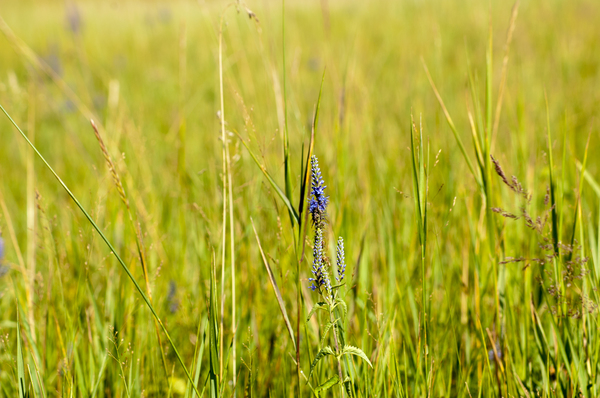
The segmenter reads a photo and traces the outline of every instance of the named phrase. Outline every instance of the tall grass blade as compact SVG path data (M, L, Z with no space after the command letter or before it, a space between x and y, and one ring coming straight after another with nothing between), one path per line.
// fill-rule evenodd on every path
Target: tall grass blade
M319 120L319 114L321 102L323 86L325 75L325 71L324 69L322 76L319 92L313 118L311 129L311 133L308 147L308 151L305 158L304 166L302 170L301 186L298 211L301 227L300 238L299 240L302 244L304 249L304 234L302 231L306 232L306 224L302 219L303 213L307 217L309 213L304 213L305 206L310 184L310 160L313 154L316 136Z
M574 244L577 224L577 215L581 207L581 202L582 198L584 178L586 171L586 167L587 163L589 146L591 138L591 131L589 132L585 148L582 166L580 172L580 176L578 190L575 207L574 214L574 218L572 232L570 242L572 248ZM580 227L583 228L583 225Z
M106 354L102 362L96 381L93 388L90 393L90 398L94 398L97 396L101 382L103 379L104 372L106 368L106 366L109 356L110 355Z
M581 172L583 176L597 196L600 198L600 185L592 175L589 171L584 168L582 163L577 160L575 160L576 165L577 169Z
M422 64L425 70L427 77L437 99L442 109L448 124L452 132L464 158L471 173L477 182L479 186L482 186L482 183L479 177L476 173L470 158L467 153L461 138L444 103L442 98L437 89L426 64L424 60L422 60Z
M282 15L281 19L282 23L282 56L283 78L283 89L284 111L284 134L283 141L284 163L284 176L286 197L291 199L292 195L291 166L289 156L289 141L288 120L287 97L287 78L286 55L285 50L286 46L285 41L285 0L282 0ZM295 216L292 211L288 209L291 223L293 227L295 222L299 222L299 217Z
M135 278L114 247L83 206L46 160L43 156L11 117L1 104L0 109L6 116L33 150L39 158L49 170L69 196L77 206L108 247L119 263L129 278L165 334L181 366L184 370L189 380L193 380L186 366L169 333L149 299L140 286Z
M17 299L17 358L17 380L18 386L19 398L24 398L29 394L26 394L26 385L24 365L24 361L20 328L21 330L20 315L20 308L18 298ZM13 279L13 283L15 284L15 295L17 294L16 283Z
M493 149L499 125L501 110L502 110L503 100L506 84L506 78L507 74L510 49L514 32L516 25L516 19L517 19L520 2L521 1L517 0L513 6L509 23L509 27L507 33L507 37L504 49L504 53L498 97L496 104L492 134L492 151Z
M552 150L552 142L550 124L550 119L547 96L545 96L547 127L548 162L550 185L550 204L552 207L551 215L552 219L552 241L555 253L558 254L559 231L558 224L558 214L555 190L556 185L554 180L553 173L554 166Z
M297 213L295 209L287 196L274 180L268 172L266 168L259 160L255 153L250 149L248 145L236 130L235 133L253 159L256 164L267 179L275 191L281 199L285 205L292 214L295 222L299 223L299 218Z
M220 374L220 364L218 352L219 352L219 336L217 308L216 265L213 257L211 265L210 283L209 312L209 355L210 353L209 364L210 367L209 372L210 394L211 398L219 398L219 380L217 375ZM203 396L199 394L195 391L198 396Z
M286 311L284 302L278 287L272 271L270 267L267 259L264 253L254 223L251 217L251 221L254 232L263 263L268 274L270 283L273 288L279 307L294 347L294 351L296 348L296 338L295 340L293 329Z

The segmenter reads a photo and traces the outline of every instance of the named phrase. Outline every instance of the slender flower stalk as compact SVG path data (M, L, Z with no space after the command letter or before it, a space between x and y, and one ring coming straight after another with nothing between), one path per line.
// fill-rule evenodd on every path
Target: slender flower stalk
M335 355L337 359L338 381L342 398L345 394L343 386L344 381L342 367L340 359L342 352L338 339L339 329L338 322L334 313L336 304L337 296L336 292L332 287L329 276L329 261L324 251L326 246L324 241L323 232L326 224L327 208L329 197L325 195L325 190L326 186L322 177L318 162L316 156L312 156L311 161L311 177L312 187L310 195L309 208L312 218L315 234L313 252L313 262L312 271L313 277L308 279L312 283L310 289L319 293L322 297L328 313L328 321L332 326L332 332L335 350ZM337 254L338 262L338 282L339 280L339 273L345 271L345 265L343 265L344 271L339 267L344 263L343 240L340 253L338 242L338 250ZM314 368L315 361L311 367L311 373Z
M325 329L321 341L327 341L327 337L330 331L334 349L329 346L322 347L311 364L311 374L319 361L329 355L333 355L337 363L337 381L330 385L338 384L340 388L340 397L345 398L346 391L352 391L354 382L347 372L345 378L341 360L342 356L358 355L372 367L371 363L365 353L357 347L346 344L343 332L343 318L347 313L340 308L346 308L346 305L338 293L345 275L346 269L344 246L343 238L339 236L336 247L337 285L332 287L329 275L330 262L325 252L326 245L324 235L329 197L325 195L325 184L321 174L317 158L312 156L311 161L312 185L309 202L309 210L311 214L315 233L313 251L313 260L312 271L313 277L309 278L311 284L309 288L313 291L317 291L322 300L316 304L310 312L309 319L317 309L323 310L328 313L327 321L328 325Z

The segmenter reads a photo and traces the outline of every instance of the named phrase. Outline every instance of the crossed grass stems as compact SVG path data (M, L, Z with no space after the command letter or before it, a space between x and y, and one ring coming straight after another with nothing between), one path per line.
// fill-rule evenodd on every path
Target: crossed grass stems
M343 237L339 237L336 248L337 285L331 285L330 277L331 263L325 252L326 245L323 233L326 223L328 198L325 194L325 187L316 156L311 157L311 173L312 187L309 208L315 233L313 251L313 264L310 290L317 292L323 301L316 303L310 312L307 321L318 311L325 311L327 315L327 323L322 330L321 345L326 341L331 331L334 348L328 345L321 348L311 364L309 380L318 363L327 356L333 356L337 363L337 374L315 388L311 387L313 393L317 394L339 384L342 397L346 392L349 396L354 397L353 380L348 376L344 377L341 358L345 356L355 355L363 359L372 367L370 360L364 352L359 348L345 344L343 332L343 320L347 314L347 305L338 293L343 284L346 269ZM135 223L130 209L129 202L116 169L110 157L95 123L91 123L121 199L128 210L130 220L136 231L138 250L144 273L147 289L145 293L127 266L102 231L70 190L34 145L1 105L0 108L21 135L59 182L107 245L142 297L154 317L158 341L161 341L159 327L164 332L195 393L200 396L197 386L174 343L168 331L153 306L145 262L145 258L139 223ZM24 395L25 373L19 371L19 392ZM211 317L214 323L214 299L213 288L215 276L211 284ZM167 372L163 349L161 344L161 357L165 372ZM20 365L23 361L22 353L18 353L17 361ZM215 392L214 386L211 382L211 392ZM3 241L0 241L2 253L3 255ZM212 376L216 381L216 373ZM212 343L216 343L214 338Z
M34 64L41 70L49 74L56 84L79 105L81 113L90 118L91 124L110 173L120 198L127 211L130 223L135 232L137 249L144 276L145 292L121 257L95 221L29 138L0 104L0 109L61 185L105 243L133 284L153 316L158 345L160 350L162 367L166 378L170 379L160 332L164 333L195 394L201 396L197 386L199 365L194 379L186 366L169 333L153 305L145 252L140 223L132 211L128 198L115 165L112 160L101 134L103 127L93 121L94 114L82 104L74 93L63 86L62 78L50 72L44 62ZM332 287L328 281L327 288L320 284L326 280L321 278L313 287L325 301L316 304L311 313L309 320L315 310L328 310L330 320L323 334L322 342L330 331L334 331L335 351L328 346L321 350L311 365L310 376L320 359L328 355L335 355L338 363L338 377L333 384L333 378L315 389L306 381L315 394L337 384L346 383L347 392L352 396L349 376L344 380L340 359L344 355L356 355L361 357L372 367L371 363L363 351L355 347L347 346L339 347L343 340L341 319L334 318L338 306L343 306L345 318L348 308L338 294L341 284ZM223 101L222 35L223 19L226 10L233 6L239 11L243 9L251 19L258 21L255 14L241 2L229 4L222 14L219 33L219 75L221 108L218 114L222 130L224 182L223 187L223 243L226 244L225 231L228 220L231 232L231 257L232 277L235 278L234 270L235 260L233 256L234 250L231 167L228 141L225 137L225 115ZM210 361L210 393L212 397L222 394L224 385L218 381L224 377L223 360L223 317L221 313L220 331L216 324L217 309L216 302L216 279L215 262L213 258L211 276L211 289L209 309ZM299 215L287 199L290 194L289 151L289 139L287 135L287 111L284 148L285 146L286 162L286 194L281 191L263 167L261 169L287 205L293 225L294 221L301 227ZM299 361L299 347L296 342L276 284L272 278L272 283L291 336L292 342L296 350L296 365L299 378L302 373ZM343 241L341 237L338 242L338 281L343 281L345 270ZM327 197L321 210L312 208L308 210L315 217L320 214L320 219L315 230L321 233L325 225ZM321 264L314 277L327 278L329 261L326 255L321 255L314 261ZM324 77L324 73L314 118L309 154L314 146L314 132L318 124L318 114ZM236 384L235 345L235 306L233 306L233 383ZM25 372L18 371L20 396L25 394ZM0 18L3 30L14 42L18 41ZM27 56L32 51L24 44L19 42L18 48ZM16 357L20 370L24 364L23 355L20 351ZM321 179L317 159L314 157L310 160ZM225 249L223 247L223 264L222 283L224 286ZM242 142L258 164L257 159L240 136ZM233 279L232 296L235 301L235 279ZM321 236L319 247L323 248L325 244ZM97 383L91 395L95 395L99 385ZM303 206L301 201L298 211L301 215ZM3 242L0 237L1 250L3 255ZM214 349L216 345L220 346L218 354ZM224 312L223 299L220 313ZM324 189L322 178L320 189ZM268 272L269 267L263 255ZM308 178L308 169L304 174ZM17 319L18 329L21 323ZM299 228L299 233L306 232ZM257 241L262 252L257 234ZM306 191L304 187L301 196ZM125 386L128 395L127 382ZM229 221L227 215L229 209Z

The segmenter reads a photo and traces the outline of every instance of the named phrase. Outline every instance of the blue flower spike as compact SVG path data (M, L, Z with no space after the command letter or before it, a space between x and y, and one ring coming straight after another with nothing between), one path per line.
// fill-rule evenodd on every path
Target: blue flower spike
M329 197L325 195L325 190L326 186L322 177L317 157L313 155L311 159L311 176L312 188L310 194L309 211L312 216L313 225L317 228L321 228L324 226L326 219L326 209L329 201Z
M336 249L337 265L337 270L338 272L337 281L340 282L344 279L345 275L346 267L345 259L344 244L343 238L339 236Z

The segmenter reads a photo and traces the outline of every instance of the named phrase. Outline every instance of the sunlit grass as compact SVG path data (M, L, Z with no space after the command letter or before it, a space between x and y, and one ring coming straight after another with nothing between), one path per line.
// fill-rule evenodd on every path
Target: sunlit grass
M513 3L466 1L287 1L283 15L281 2L259 1L225 9L229 2L119 3L8 2L0 6L3 34L0 40L0 102L88 213L87 218L6 117L0 118L0 231L5 250L0 269L0 397L24 394L37 397L194 396L192 384L205 396L532 396L597 396L600 353L596 307L600 260L597 112L600 101L599 4L593 0L521 2L510 47L505 53ZM361 347L373 367L355 355L342 362L315 359L327 341L322 334L334 314L308 317L319 298L310 288L314 232L307 211L310 155L317 155L330 198L323 234L327 256L334 262L337 236L344 236L347 279L337 295L347 303L347 317L334 327L348 346ZM352 382L332 388L338 371Z

